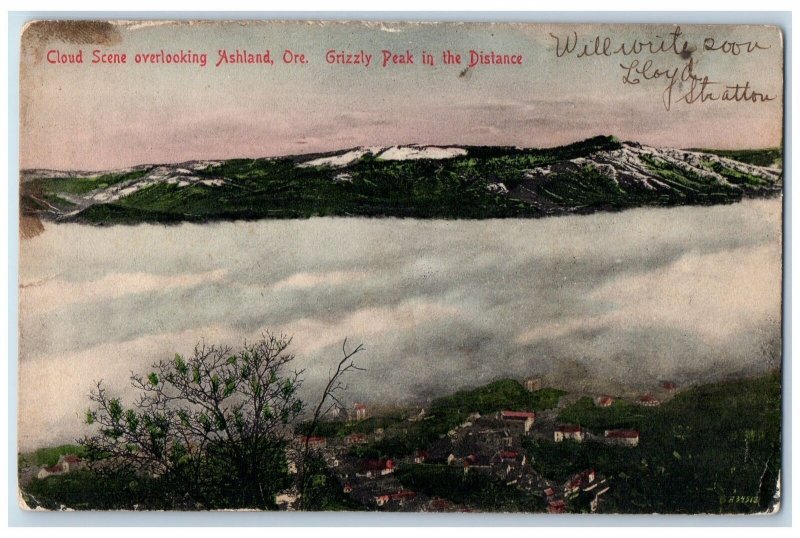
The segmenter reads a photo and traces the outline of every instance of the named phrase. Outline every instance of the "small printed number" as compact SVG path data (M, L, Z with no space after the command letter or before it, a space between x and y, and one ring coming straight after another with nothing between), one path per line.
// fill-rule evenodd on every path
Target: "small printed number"
M720 500L722 504L758 504L758 497L756 496L728 495L730 496L722 496Z

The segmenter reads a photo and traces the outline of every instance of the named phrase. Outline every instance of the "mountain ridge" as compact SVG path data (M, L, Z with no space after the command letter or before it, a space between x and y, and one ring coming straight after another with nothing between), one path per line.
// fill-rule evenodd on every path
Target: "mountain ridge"
M350 148L339 151L257 159L197 160L173 164L147 164L110 171L93 172L34 169L21 172L21 201L23 214L56 221L73 221L99 224L344 216L439 218L528 218L649 206L704 205L735 202L745 197L777 196L782 190L782 169L747 163L720 152L651 147L634 142L622 142L611 136L598 136L561 147L541 149L504 146L420 145L373 146ZM774 150L749 150L748 157L763 162L774 156Z

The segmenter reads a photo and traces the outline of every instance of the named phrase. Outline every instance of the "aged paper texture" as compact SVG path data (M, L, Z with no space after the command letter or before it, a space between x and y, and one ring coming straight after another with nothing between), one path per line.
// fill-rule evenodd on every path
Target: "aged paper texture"
M36 21L26 26L21 41L19 495L24 508L96 510L215 510L219 509L571 513L751 514L775 512L780 503L783 130L783 39L779 28L767 26L233 21Z

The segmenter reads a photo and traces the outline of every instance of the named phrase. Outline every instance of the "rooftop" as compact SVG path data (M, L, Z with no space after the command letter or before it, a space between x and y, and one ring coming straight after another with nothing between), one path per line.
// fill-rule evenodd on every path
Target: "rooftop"
M582 428L578 425L561 425L557 427L557 431L559 431L565 433L578 433L582 431Z
M535 413L527 411L515 411L505 410L501 412L501 417L505 419L522 419L535 418Z
M607 430L605 433L605 437L610 438L639 438L639 432L635 430L628 430L616 429L614 430Z

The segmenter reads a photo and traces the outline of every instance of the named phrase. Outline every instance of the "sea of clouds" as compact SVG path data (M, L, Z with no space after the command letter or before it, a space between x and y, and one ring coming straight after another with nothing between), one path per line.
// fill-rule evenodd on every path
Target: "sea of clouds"
M530 220L459 221L317 218L308 220L98 227L73 224L47 224L44 234L21 243L20 281L19 441L21 450L70 440L82 434L81 418L93 380L100 379L128 398L127 379L131 372L145 372L152 361L190 351L199 341L236 345L267 330L292 335L297 367L306 368L304 394L311 399L326 379L331 365L340 357L343 338L367 348L357 359L367 370L350 377L346 399L380 405L424 401L432 396L504 377L541 376L547 383L575 390L635 395L668 378L684 385L761 372L780 365L781 305L781 200L759 200L727 206L629 210L624 212Z

